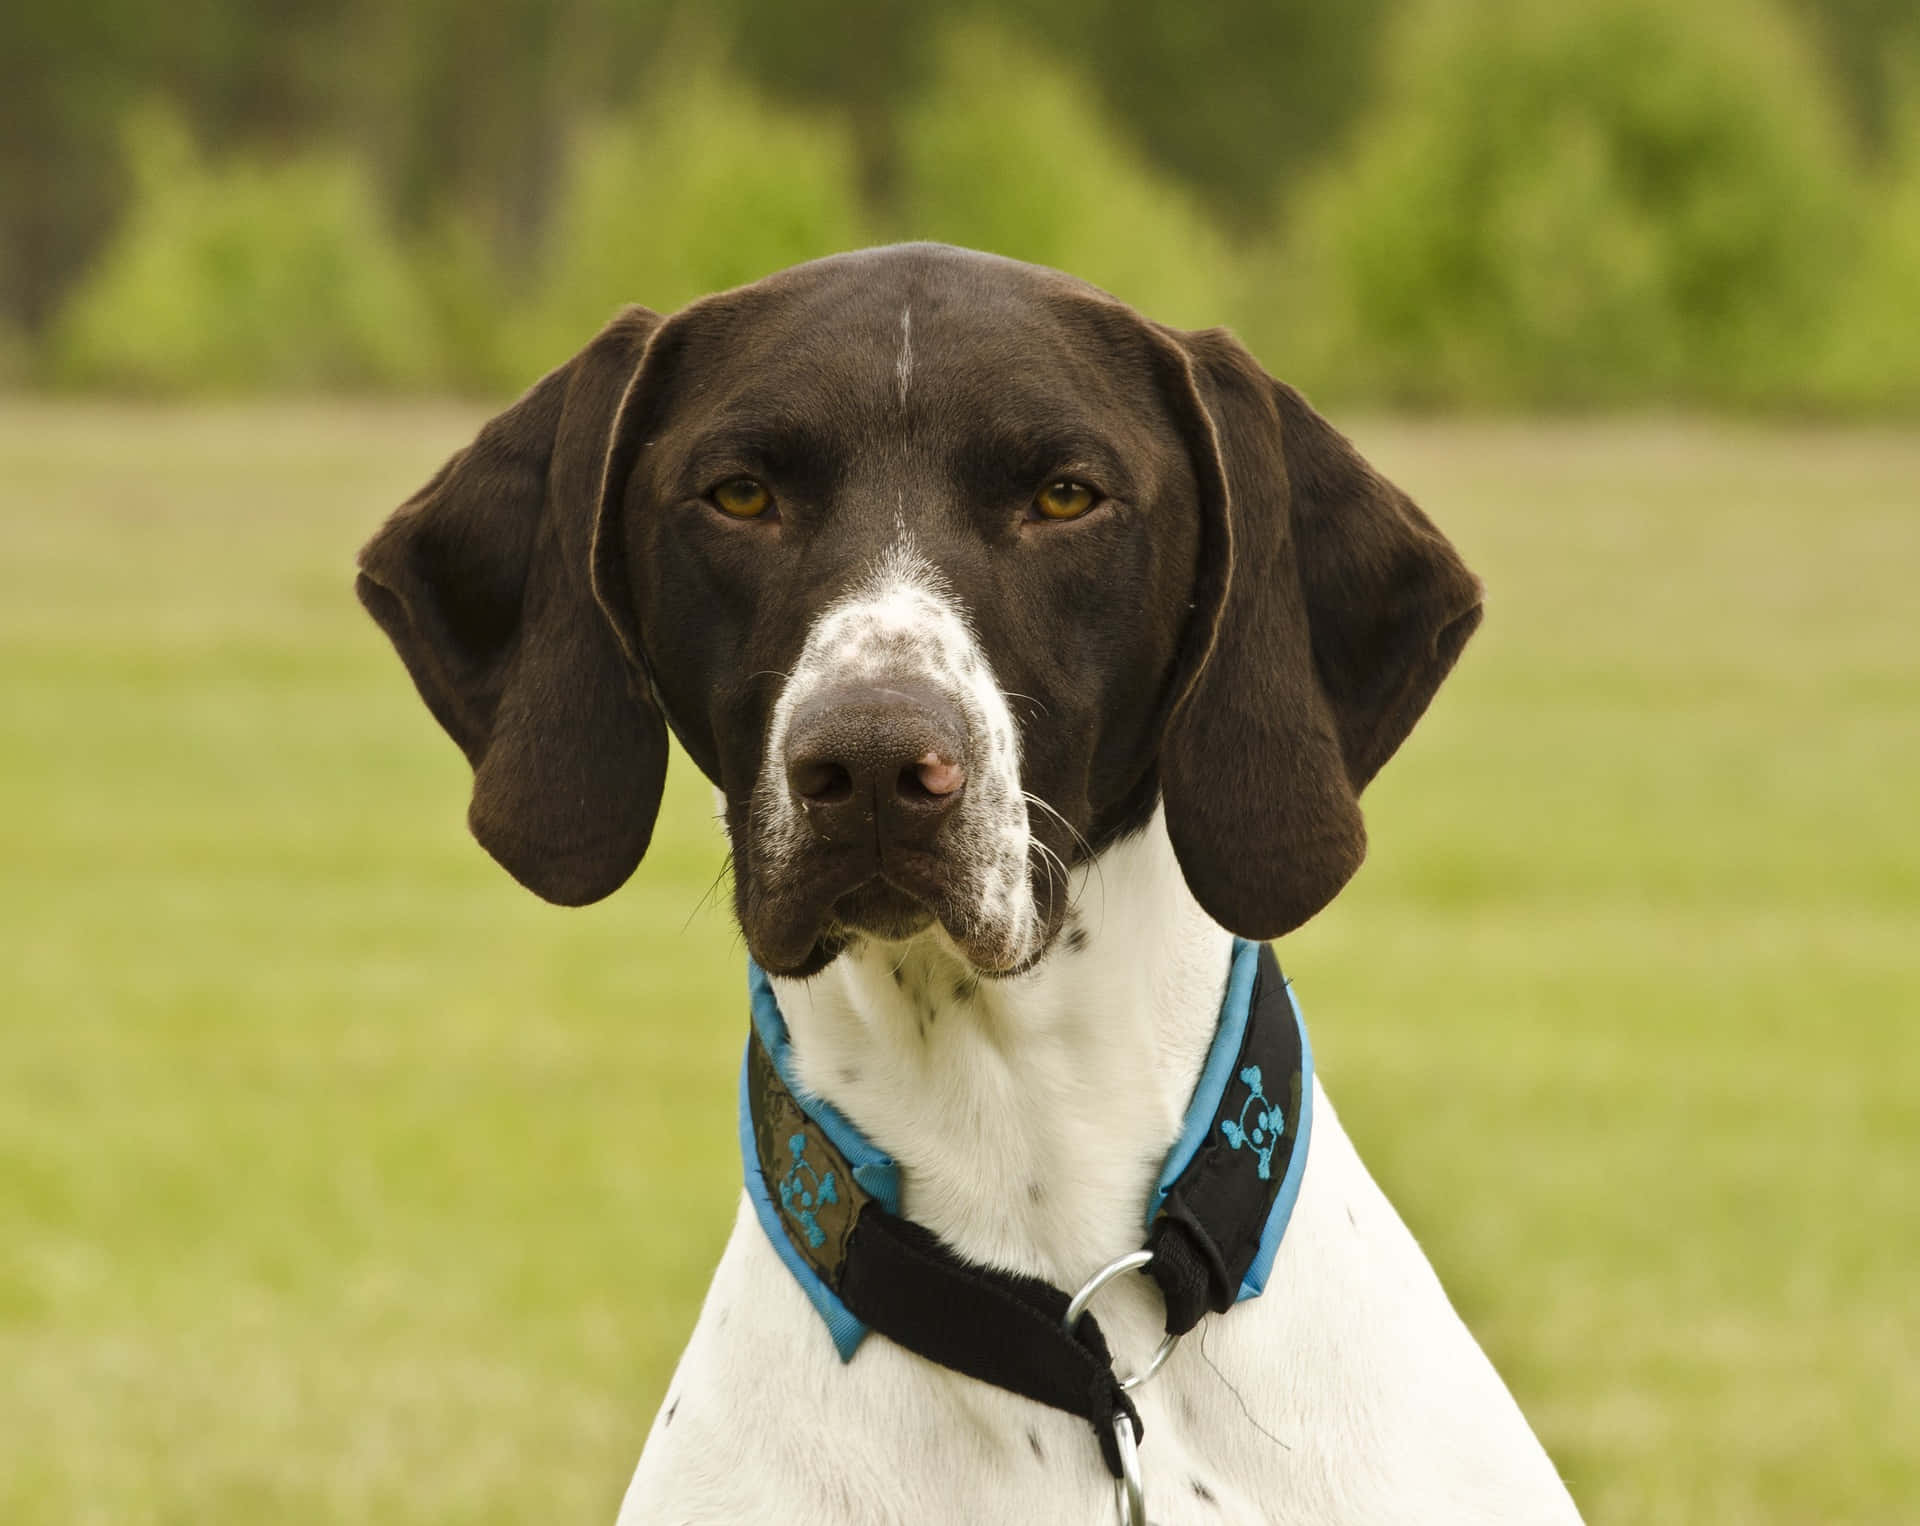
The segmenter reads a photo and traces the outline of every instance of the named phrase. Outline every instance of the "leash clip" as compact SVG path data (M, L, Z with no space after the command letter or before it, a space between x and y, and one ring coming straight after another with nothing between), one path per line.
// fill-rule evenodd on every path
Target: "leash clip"
M1124 1410L1114 1416L1111 1424L1123 1475L1116 1482L1116 1501L1122 1526L1149 1526L1138 1446L1129 1415ZM1152 1259L1152 1253L1144 1248L1115 1259L1092 1274L1071 1299L1063 1323L1071 1335L1093 1299L1110 1281L1122 1274L1144 1268ZM1121 1392L1130 1392L1152 1378L1161 1368L1183 1336L1170 1333L1165 1336L1142 1370L1117 1381Z
M1137 1445L1130 1417L1124 1410L1113 1416L1113 1429L1122 1469L1122 1478L1115 1482L1117 1508L1122 1526L1150 1526L1146 1512L1144 1484Z

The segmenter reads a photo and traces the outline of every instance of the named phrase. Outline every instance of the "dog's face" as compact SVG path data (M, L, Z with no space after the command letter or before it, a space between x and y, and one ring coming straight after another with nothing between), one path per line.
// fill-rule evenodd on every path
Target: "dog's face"
M1148 820L1159 801L1190 887L1218 921L1250 937L1272 936L1313 914L1353 872L1364 849L1356 793L1411 728L1478 618L1478 586L1424 516L1224 334L1168 331L1058 273L937 246L907 246L816 261L661 319L634 308L502 416L391 519L363 552L360 589L439 718L475 763L474 832L514 875L547 898L577 904L617 889L645 851L665 769L665 721L724 798L740 921L754 956L776 974L810 974L858 936L899 939L936 925L981 973L1008 974L1043 957L1062 923L1068 867Z
M977 968L1005 972L1042 952L1065 907L1063 864L1150 807L1157 719L1187 620L1200 534L1194 483L1180 435L1156 387L1152 352L1130 325L1102 333L1082 294L1023 266L926 255L857 257L818 264L692 309L663 331L623 426L648 441L605 514L602 597L626 602L667 718L726 800L739 917L755 956L781 973L815 968L852 935L905 936L936 919Z

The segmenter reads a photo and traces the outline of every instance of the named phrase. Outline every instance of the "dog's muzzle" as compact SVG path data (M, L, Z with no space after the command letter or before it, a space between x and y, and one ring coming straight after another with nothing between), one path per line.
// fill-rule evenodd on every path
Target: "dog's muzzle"
M882 871L907 852L931 850L942 827L962 801L967 782L967 729L957 708L930 692L862 684L838 686L812 695L796 710L787 732L785 765L788 790L814 838L822 844L873 844Z
M1046 937L1032 888L1034 857L1014 719L962 608L931 567L897 549L816 618L773 709L753 799L742 923L757 958L778 974L804 968L853 934L904 940L937 920L965 959L982 971L1009 972L1037 954Z

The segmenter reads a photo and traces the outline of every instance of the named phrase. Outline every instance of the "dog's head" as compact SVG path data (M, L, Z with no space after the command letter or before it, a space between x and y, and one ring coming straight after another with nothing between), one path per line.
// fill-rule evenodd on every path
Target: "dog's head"
M661 795L669 727L724 798L739 918L754 956L776 974L810 974L856 937L903 938L936 923L978 970L1006 974L1041 958L1063 922L1067 868L1148 821L1158 801L1188 886L1214 919L1246 937L1274 937L1310 917L1353 875L1365 848L1357 795L1415 723L1479 619L1480 587L1427 517L1225 333L1171 331L1067 276L993 257L918 244L824 259L696 303L668 319L632 308L498 418L391 517L361 553L359 594L476 770L470 822L479 841L520 881L550 901L585 904L618 889L644 855Z

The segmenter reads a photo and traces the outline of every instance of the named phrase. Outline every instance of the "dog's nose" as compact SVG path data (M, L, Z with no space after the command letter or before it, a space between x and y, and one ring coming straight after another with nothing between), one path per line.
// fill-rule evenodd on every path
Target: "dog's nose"
M965 723L953 705L930 693L870 685L836 687L806 699L791 718L786 739L786 775L792 795L816 837L827 843L876 839L883 852L888 846L923 847L962 798L965 786Z

